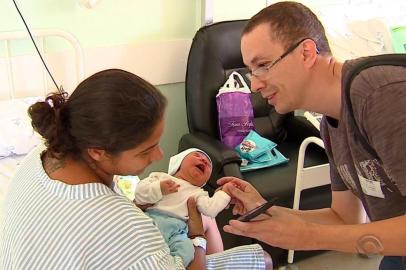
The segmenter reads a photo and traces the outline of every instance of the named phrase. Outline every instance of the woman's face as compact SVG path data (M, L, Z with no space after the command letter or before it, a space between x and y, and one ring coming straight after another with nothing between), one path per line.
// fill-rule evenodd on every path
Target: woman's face
M165 120L161 119L155 128L151 136L145 141L136 147L132 149L126 150L115 156L110 156L103 162L99 162L99 167L104 171L111 175L138 175L142 173L146 167L147 167L152 163L162 159L163 155L162 149L161 149L159 144L163 133L164 127L164 121Z

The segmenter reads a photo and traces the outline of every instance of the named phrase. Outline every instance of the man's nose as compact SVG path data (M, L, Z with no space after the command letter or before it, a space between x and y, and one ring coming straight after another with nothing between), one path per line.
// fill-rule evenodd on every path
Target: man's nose
M251 90L254 94L255 93L262 90L265 86L265 83L261 80L254 76L252 76L251 79Z

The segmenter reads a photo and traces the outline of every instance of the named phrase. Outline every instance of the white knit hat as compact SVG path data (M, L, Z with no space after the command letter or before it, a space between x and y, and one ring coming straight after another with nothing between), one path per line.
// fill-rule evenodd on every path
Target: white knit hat
M170 175L174 175L178 170L184 158L189 154L193 152L200 152L207 156L208 159L211 164L212 162L208 154L201 150L197 148L190 148L183 151L178 154L171 157L169 161L168 174Z

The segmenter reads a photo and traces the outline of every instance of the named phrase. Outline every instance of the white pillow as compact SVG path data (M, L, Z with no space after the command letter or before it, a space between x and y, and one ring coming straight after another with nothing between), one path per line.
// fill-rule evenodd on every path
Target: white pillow
M0 158L15 155L25 155L39 143L41 142L41 137L33 130L30 117L28 115L28 107L39 100L44 100L44 97L32 97L28 98L18 99L0 101Z

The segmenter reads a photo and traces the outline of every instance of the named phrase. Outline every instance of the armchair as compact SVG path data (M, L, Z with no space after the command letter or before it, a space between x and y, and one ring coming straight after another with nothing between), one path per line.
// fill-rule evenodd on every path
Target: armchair
M242 60L240 49L240 40L242 31L247 21L241 20L215 23L201 28L196 34L190 50L187 64L186 85L186 105L189 133L184 135L179 142L179 151L192 147L200 148L209 154L213 162L213 173L205 188L208 192L214 192L217 187L216 180L224 176L234 176L244 179L252 184L265 198L269 199L275 196L280 198L278 205L292 208L293 204L299 147L302 141L308 136L320 136L319 131L310 124L304 117L296 116L292 113L282 115L277 113L274 108L265 101L258 92L251 95L255 118L254 122L256 132L278 144L278 150L284 155L290 159L289 163L273 167L241 173L239 167L241 160L237 153L232 149L222 144L219 139L218 118L215 98L219 89L225 82L231 72L236 71L243 75L249 86L248 72ZM328 207L331 201L330 185L325 185L304 191L301 195L301 209L310 209ZM255 243L256 240L224 233L222 228L232 217L231 210L225 210L218 215L216 219L226 248L230 248L238 245ZM310 145L306 152L305 167L327 163L328 161L323 149ZM286 262L287 251L260 243L271 254L276 265L281 262ZM296 257L301 258L300 251Z

